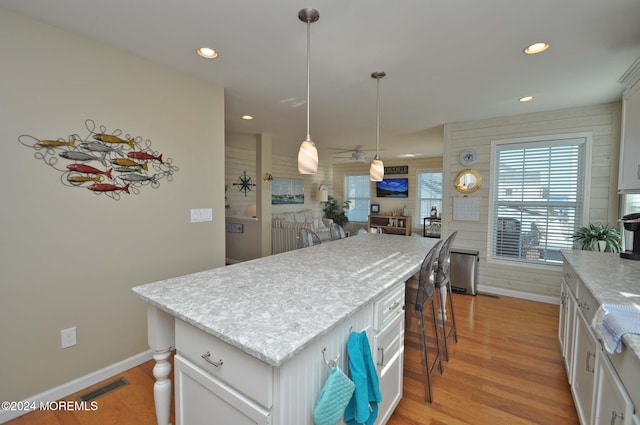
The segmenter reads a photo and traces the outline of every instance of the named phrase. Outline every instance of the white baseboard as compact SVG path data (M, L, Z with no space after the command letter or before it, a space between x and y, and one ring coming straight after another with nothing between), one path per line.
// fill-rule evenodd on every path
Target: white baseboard
M122 372L137 366L153 358L151 349L141 353L71 381L28 398L28 399L21 401L22 405L39 405L42 403L53 402L118 374ZM0 410L0 424L7 422L27 413L31 410L21 411L14 411Z
M501 295L517 298L540 302L559 305L561 300L557 297L542 295L502 288L483 285L478 285L478 292L490 294Z

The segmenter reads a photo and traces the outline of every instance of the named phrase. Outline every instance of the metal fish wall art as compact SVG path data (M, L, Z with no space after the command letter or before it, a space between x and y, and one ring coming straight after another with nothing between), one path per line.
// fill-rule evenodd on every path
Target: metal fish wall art
M87 132L85 138L76 133L55 139L50 137L41 139L24 133L18 137L19 143L35 150L34 157L61 173L60 180L65 186L86 188L95 194L118 200L122 194L140 194L144 187L159 188L161 180L172 181L174 173L178 171L171 158L163 158L163 153L151 149L151 141L138 136L134 136L119 129L110 131L103 125L97 127L93 120L87 119L84 124Z

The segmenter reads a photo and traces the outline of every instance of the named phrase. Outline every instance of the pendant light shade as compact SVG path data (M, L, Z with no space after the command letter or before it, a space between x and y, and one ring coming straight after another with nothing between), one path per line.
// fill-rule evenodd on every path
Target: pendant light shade
M379 87L380 79L387 75L383 72L375 72L370 75L377 80L377 113L376 140L376 154L374 158L371 163L370 170L370 181L378 182L383 180L384 176L384 166L383 162L380 158L379 153L379 109Z
M318 167L318 152L314 142L311 140L309 127L310 95L310 24L319 20L319 13L316 9L306 8L299 11L298 18L302 21L307 23L307 111L307 134L305 139L301 143L298 155L298 169L300 174L316 174Z
M384 165L382 161L377 154L376 156L372 161L370 167L370 181L377 182L382 181L384 177Z

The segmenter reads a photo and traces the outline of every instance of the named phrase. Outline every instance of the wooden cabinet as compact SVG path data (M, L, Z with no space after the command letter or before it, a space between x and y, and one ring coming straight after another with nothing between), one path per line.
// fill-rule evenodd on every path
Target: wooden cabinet
M377 229L379 232L384 233L411 236L411 216L398 216L376 215L370 215L368 221L369 229Z

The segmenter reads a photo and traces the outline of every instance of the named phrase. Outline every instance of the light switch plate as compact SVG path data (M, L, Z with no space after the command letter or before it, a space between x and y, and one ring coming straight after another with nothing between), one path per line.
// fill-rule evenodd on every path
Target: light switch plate
M191 209L190 211L190 215L191 223L212 221L212 209L210 208L206 208L202 209Z

